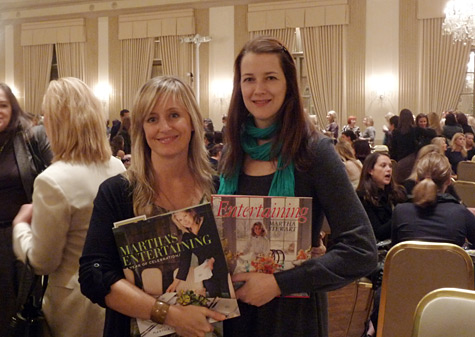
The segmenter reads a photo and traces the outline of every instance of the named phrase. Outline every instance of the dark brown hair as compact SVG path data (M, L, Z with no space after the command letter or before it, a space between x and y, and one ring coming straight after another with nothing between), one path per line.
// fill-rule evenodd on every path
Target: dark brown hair
M365 161L364 161L359 183L356 191L363 196L365 200L376 206L380 206L379 197L380 195L379 188L371 176L370 172L374 167L377 161L380 156L386 156L389 158L388 154L379 152L375 152L366 157ZM406 200L406 195L404 187L395 183L392 176L390 183L384 187L384 192L387 196L389 200L393 205Z
M226 176L233 175L243 158L243 151L241 145L241 132L246 119L250 113L245 106L241 89L241 65L243 57L249 53L260 54L273 54L278 57L286 80L287 87L284 101L277 114L277 134L272 141L273 143L271 159L277 158L279 154L276 150L280 144L283 162L287 165L293 160L298 169L308 169L309 159L308 139L316 134L313 125L309 122L308 117L304 112L298 85L296 68L292 56L280 41L271 37L257 37L247 42L238 55L234 64L234 71L233 90L229 107L225 141L226 146L221 163L220 170Z
M5 93L6 97L9 102L11 106L12 114L11 112L11 117L8 127L3 131L9 132L13 132L21 126L22 129L28 132L33 125L31 116L22 110L17 99L8 85L4 83L0 83L0 87Z

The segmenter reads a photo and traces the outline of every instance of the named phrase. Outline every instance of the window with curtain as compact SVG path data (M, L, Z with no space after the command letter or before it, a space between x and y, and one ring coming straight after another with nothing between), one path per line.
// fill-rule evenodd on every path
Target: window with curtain
M56 48L53 44L53 52L51 68L50 81L55 80L56 80L59 78L58 67L56 51Z
M471 49L469 61L467 65L467 70L464 85L462 90L457 108L458 110L467 114L474 115L475 99L475 46Z

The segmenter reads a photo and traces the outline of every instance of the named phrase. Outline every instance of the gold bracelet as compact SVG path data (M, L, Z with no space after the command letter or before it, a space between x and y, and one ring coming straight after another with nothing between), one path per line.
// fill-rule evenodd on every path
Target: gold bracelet
M162 301L158 300L157 299L152 308L151 315L151 319L152 321L160 324L164 324L170 305Z

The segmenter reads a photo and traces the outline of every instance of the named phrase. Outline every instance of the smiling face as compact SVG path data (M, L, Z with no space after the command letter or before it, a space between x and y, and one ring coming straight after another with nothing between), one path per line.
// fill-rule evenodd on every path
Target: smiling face
M281 66L277 55L269 53L258 54L252 53L248 53L243 58L241 62L241 78L240 82L243 100L247 109L253 116L257 127L262 128L268 127L275 121L278 112L284 101L286 93L286 79Z
M182 104L171 97L165 100L159 100L152 110L144 120L143 127L147 143L151 150L151 154L152 160L170 158L178 156L182 156L186 161L189 146L193 129L190 116L188 112Z
M373 180L379 188L383 189L387 185L389 185L391 181L392 171L392 165L391 161L389 157L385 155L380 155L377 160L372 170L369 171L369 173L372 177Z
M175 213L175 219L184 227L190 230L194 222L194 220L190 212L180 211Z
M4 90L0 88L0 132L3 132L8 126L10 122L12 114L12 108L7 96Z
M253 225L253 231L255 236L262 236L263 234L263 229L261 224L257 223Z
M421 117L420 119L419 117L417 124L418 122L418 126L422 128L426 128L428 124L428 121L426 117Z

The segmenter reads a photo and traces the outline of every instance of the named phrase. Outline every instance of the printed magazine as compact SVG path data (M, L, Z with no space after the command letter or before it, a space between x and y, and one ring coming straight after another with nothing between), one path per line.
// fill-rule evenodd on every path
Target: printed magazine
M170 304L192 305L201 305L222 313L231 318L239 316L239 310L224 255L210 203L200 205L148 218L140 217L129 219L116 223L113 231L126 278L146 292ZM137 324L141 336L164 336L174 333L174 329L168 326L138 319Z
M275 273L298 266L310 258L312 230L311 226L312 220L312 197L278 197L235 195L212 195L213 211L230 273L253 272ZM291 294L285 297L308 297L307 293ZM235 288L239 288L239 284L235 284Z

